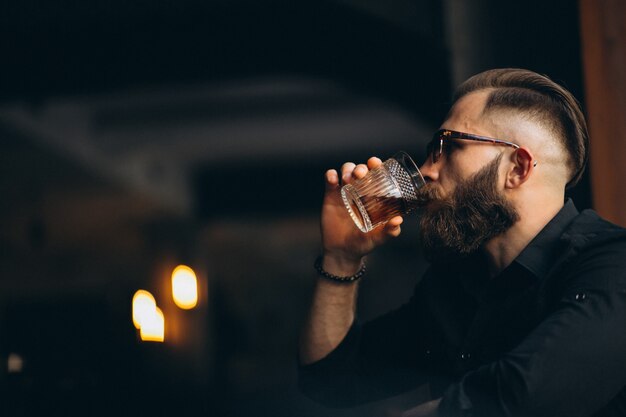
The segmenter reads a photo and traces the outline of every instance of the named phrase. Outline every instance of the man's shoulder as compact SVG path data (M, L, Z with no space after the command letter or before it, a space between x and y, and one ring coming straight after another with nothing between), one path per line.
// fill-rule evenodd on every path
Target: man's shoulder
M574 218L560 238L566 248L560 260L553 271L561 271L555 275L553 273L552 278L568 286L578 286L598 288L626 288L626 229L602 218L594 210L585 210Z
M598 213L591 209L587 209L578 214L571 222L565 230L560 240L568 241L572 247L578 251L583 250L589 250L598 246L609 245L616 245L620 246L626 243L626 229L607 220L598 215Z

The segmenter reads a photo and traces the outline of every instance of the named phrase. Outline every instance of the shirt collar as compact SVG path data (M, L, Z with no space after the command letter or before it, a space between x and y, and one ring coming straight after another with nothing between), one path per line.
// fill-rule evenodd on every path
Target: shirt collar
M579 213L571 199L568 199L562 208L556 215L527 246L518 256L514 262L528 270L540 279L546 276L553 264L560 246L560 237L572 221Z

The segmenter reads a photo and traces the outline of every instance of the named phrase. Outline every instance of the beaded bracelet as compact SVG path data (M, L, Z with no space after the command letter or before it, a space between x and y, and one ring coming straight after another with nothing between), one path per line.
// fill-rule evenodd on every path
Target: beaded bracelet
M346 283L354 282L358 280L365 274L366 270L366 266L364 262L362 264L360 268L354 275L350 276L338 276L330 273L324 270L322 266L322 256L320 256L315 260L314 267L320 276L326 279L337 282Z

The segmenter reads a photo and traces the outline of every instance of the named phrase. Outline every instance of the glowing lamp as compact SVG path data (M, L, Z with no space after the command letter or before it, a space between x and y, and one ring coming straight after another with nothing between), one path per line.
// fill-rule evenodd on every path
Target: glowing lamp
M164 340L164 316L161 310L157 307L155 307L151 314L145 317L143 317L140 330L140 337L142 341L163 342Z
M190 267L183 265L179 265L174 270L172 274L172 291L174 303L181 309L192 309L197 305L198 299L197 279L195 273Z
M7 365L7 369L8 373L19 373L23 371L24 360L23 359L19 354L14 353L10 353L8 356Z
M144 320L148 317L152 316L156 308L156 303L154 298L150 292L143 290L139 290L133 295L132 306L132 314L133 322L136 328L140 329Z

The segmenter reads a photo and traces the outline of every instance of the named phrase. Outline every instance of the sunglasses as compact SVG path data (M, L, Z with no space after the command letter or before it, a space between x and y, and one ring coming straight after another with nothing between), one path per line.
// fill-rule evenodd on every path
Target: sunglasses
M449 140L467 140L493 144L498 145L509 146L518 149L520 146L514 143L502 140L466 133L448 130L446 129L441 129L435 133L432 140L428 144L426 150L426 156L430 155L433 163L436 163L444 152L445 146L445 142Z

